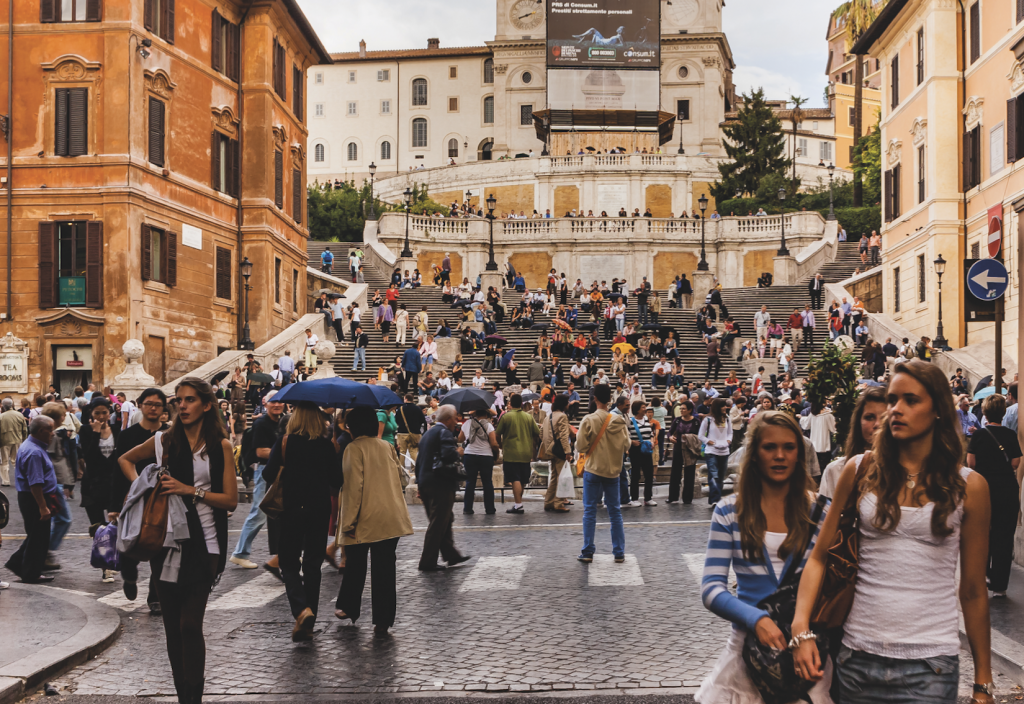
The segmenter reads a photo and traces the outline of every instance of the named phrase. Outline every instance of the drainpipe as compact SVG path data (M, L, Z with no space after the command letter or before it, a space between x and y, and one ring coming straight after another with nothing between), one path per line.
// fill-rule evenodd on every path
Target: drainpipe
M6 312L7 321L11 322L13 317L12 308L13 283L12 278L12 249L13 245L12 232L13 166L12 162L13 152L13 67L14 56L13 47L14 33L13 24L13 8L14 0L8 0L9 15L8 22L8 85L6 127L7 155L7 178L6 189L7 225L7 238L6 245L7 249L6 264L7 281Z
M242 230L243 220L242 191L242 183L244 171L242 167L243 151L243 111L243 91L244 59L245 53L243 49L245 40L244 24L252 6L253 0L248 0L245 10L239 22L239 72L236 92L238 113L238 156L239 162L237 192L236 221L237 261L241 263L243 244L243 234ZM243 317L240 313L241 305L235 308L240 312L236 316L236 325L237 339L242 340ZM237 276L238 285L239 303L240 305L245 294L243 277Z
M966 16L963 0L957 0L960 8L961 60L960 82L961 86L961 149L964 141L963 136L966 132L966 116L965 112L967 100L966 93L966 68L967 64L966 43ZM963 254L965 259L969 251L968 238L967 212L968 204L965 182L962 194L962 213L963 243L964 247ZM961 338L965 344L967 339L966 329L962 327ZM961 179L964 172L961 164ZM964 161L967 155L963 154Z

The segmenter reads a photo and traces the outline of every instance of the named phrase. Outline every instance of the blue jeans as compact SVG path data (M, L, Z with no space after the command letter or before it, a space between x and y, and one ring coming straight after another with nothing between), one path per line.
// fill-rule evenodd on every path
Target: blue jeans
M366 348L360 348L358 347L354 349L354 353L352 371L356 371L359 364L361 363L362 370L366 371L366 363L365 356Z
M638 319L640 324L647 324L648 320L648 307L646 303L641 303L638 307Z
M617 332L621 332L624 330L624 326L625 322L624 318L620 318L616 317L615 320L615 324Z
M959 676L959 656L943 656L914 660L906 660L883 657L849 649L843 645L836 659L836 672L834 676L838 679L838 691L843 704L874 704L881 701L890 704L952 704L957 701Z
M233 556L246 559L250 556L253 542L260 529L267 523L267 515L259 508L268 488L262 474L265 464L258 464L255 474L251 508L242 528L238 542L233 552Z
M291 383L292 371L282 371L282 387L287 385Z
M624 557L625 543L624 529L618 493L615 488L619 482L619 478L605 478L589 472L583 472L583 500L584 504L583 523L583 546L580 554L587 556L593 556L596 550L595 544L596 514L597 508L603 497L611 523L611 534L614 557Z
M708 481L709 503L718 503L722 498L722 491L724 480L727 474L728 455L714 455L710 453L706 455L706 460L708 471Z
M58 487L56 494L58 496L60 504L58 511L52 515L52 519L50 532L49 549L50 552L56 552L59 548L64 538L70 530L72 519L69 505L61 487Z
M624 503L630 503L630 474L624 467L619 476L619 485L620 505Z

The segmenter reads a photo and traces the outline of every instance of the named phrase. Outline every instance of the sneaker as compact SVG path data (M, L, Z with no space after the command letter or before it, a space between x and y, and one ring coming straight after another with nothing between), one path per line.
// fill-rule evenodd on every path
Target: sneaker
M666 503L668 505L679 503L677 500L667 500Z
M622 556L615 556L614 558L614 562L618 564L621 564L625 562L625 557L624 555Z
M653 506L657 506L658 504L655 500L651 499L653 500L647 500L644 502L644 506L648 506L649 507Z
M106 584L114 582L114 576L115 572L112 570L102 570L101 584L102 583Z
M1007 598L1007 594L1006 591L995 591L989 590L989 596L991 599L998 598Z
M593 555L581 554L577 558L577 560L583 563L593 563Z
M60 570L61 566L54 553L49 553L44 564L42 571L53 571Z
M258 564L250 560L233 555L233 556L229 558L229 562L245 569L256 569L258 566Z
M138 595L138 589L137 582L124 581L122 589L125 597L130 601L134 601Z
M628 505L628 506L633 507L639 507L643 506L643 503L642 503L638 500L634 501L630 501Z
M505 511L508 514L525 514L525 508L521 507L517 508L513 506Z
M0 581L0 590L4 590L9 589L10 585L8 582L6 582Z

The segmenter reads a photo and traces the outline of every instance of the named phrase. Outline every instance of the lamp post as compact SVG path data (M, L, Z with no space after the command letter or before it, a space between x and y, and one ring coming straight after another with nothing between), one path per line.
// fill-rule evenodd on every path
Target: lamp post
M374 215L374 219L376 219L376 210L374 206L374 180L377 167L372 161L368 168L370 176L370 208Z
M465 195L466 197L466 207L468 212L473 213L472 208L470 203L472 196L472 191L468 189Z
M942 316L942 304L941 281L945 268L946 262L940 253L933 263L938 280L938 309L937 332L934 342L936 348L943 350L950 350L944 334Z
M783 206L786 196L786 192L784 188L780 187L778 191L778 198L780 202L781 241L779 250L777 252L777 256L789 256L791 252L787 249L785 234L785 226Z
M834 209L833 174L834 176L835 167L833 163L830 163L827 168L829 175L830 199L830 204L829 213L827 217L828 222L836 220Z
M242 339L239 344L239 349L248 351L255 350L255 345L250 336L249 313L249 291L253 289L248 282L252 274L253 264L246 256L240 264L241 275L244 277L244 289L245 293L244 308L244 322L242 334Z
M410 213L413 196L411 189L407 187L403 194L406 207L406 222L405 245L401 255L404 259L412 258L413 254L410 247L409 236Z
M680 121L680 141L679 145L678 154L682 155L686 154L683 146L683 126Z
M498 271L498 266L495 260L494 253L494 239L493 235L494 229L494 212L496 205L496 199L492 193L486 200L490 230L489 253L489 260L485 268L486 271Z
M699 206L701 213L701 258L697 267L698 271L709 271L709 265L706 259L705 236L705 212L709 202L706 194L702 194L698 201Z

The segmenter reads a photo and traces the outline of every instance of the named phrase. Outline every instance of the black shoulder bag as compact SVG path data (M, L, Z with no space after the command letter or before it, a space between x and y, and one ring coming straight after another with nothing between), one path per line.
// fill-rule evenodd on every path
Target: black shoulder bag
M553 411L550 417L549 415L549 419L553 442L552 449L552 454L555 459L563 461L567 459L566 453L562 445L560 440L556 434L553 422Z

